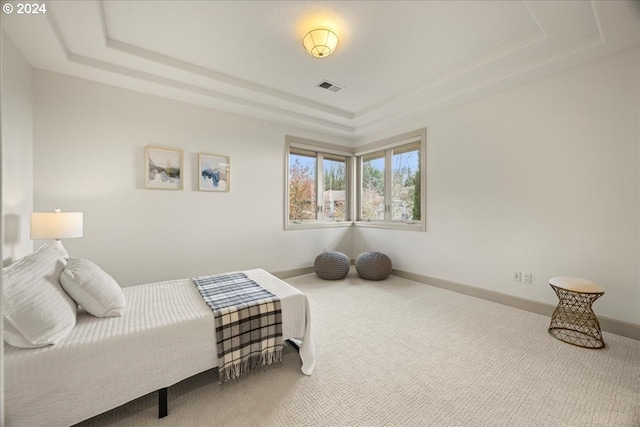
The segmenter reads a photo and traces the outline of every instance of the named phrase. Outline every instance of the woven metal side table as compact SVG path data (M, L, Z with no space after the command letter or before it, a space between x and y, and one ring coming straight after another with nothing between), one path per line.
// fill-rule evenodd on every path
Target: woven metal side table
M586 348L598 349L605 347L599 322L592 309L592 303L604 294L604 290L597 284L588 280L574 277L557 277L550 279L549 283L559 299L559 303L552 316L549 328L549 333L558 339L567 343Z

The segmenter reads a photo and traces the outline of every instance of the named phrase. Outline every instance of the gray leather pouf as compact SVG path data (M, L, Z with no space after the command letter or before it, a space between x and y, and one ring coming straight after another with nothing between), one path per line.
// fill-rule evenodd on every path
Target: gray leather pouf
M349 272L350 264L349 258L344 254L340 252L330 251L322 253L315 258L314 265L314 269L317 276L322 279L329 280L336 280L345 278Z
M391 260L386 254L379 252L366 252L359 255L356 259L356 269L359 276L364 279L371 280L384 280L391 274L392 266Z

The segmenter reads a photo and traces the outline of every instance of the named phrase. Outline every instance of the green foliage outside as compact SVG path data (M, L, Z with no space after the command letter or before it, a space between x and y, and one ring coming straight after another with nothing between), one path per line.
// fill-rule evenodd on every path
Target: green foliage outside
M384 170L373 166L372 162L364 161L362 165L362 181L361 204L361 210L360 215L362 219L384 219Z
M346 188L346 181L345 164L340 162L330 161L330 167L324 169L324 191L333 190L344 191Z
M392 220L411 221L421 221L421 168L419 154L415 163L416 152L395 155L391 183L392 187L391 216ZM316 206L318 206L315 178L315 167L308 163L304 164L292 155L289 173L289 219L294 221L311 220L316 219ZM321 203L324 220L344 220L346 206L345 195L347 182L346 177L345 163L326 159L323 177L323 191ZM361 219L384 220L384 196L385 188L384 169L374 163L380 164L379 159L363 162L360 213Z

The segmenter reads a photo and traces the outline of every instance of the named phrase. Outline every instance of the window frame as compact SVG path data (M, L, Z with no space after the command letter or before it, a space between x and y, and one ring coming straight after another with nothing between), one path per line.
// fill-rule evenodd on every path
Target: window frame
M417 130L358 147L354 150L354 160L356 165L355 184L356 189L355 196L356 200L354 220L354 225L365 227L426 231L426 175L425 171L426 161L426 127ZM419 143L420 149L420 199L421 203L420 210L421 215L419 220L404 221L391 219L393 180L393 149L402 146ZM368 154L383 151L385 154L384 183L385 219L364 219L360 217L362 210L362 183L363 157Z
M353 214L354 198L353 183L354 153L350 148L293 136L285 135L285 169L284 226L285 230L320 228L345 227L353 225ZM297 151L315 153L316 163L316 219L298 221L289 219L289 213L290 157ZM345 219L341 221L325 220L319 217L324 205L324 174L323 161L325 155L345 157Z
M426 219L427 191L426 168L427 162L426 127L354 148L331 144L288 135L285 136L285 167L284 230L353 226L419 231L427 231ZM393 149L410 144L420 144L420 220L405 221L388 219L380 220L363 220L360 216L362 201L361 197L362 189L361 183L362 175L362 156L378 151L385 151L385 205L390 206L392 200L393 182ZM345 202L347 206L345 210L346 216L344 221L325 221L320 219L297 221L289 220L289 180L291 147L298 150L316 153L316 216L319 209L324 203L322 162L318 162L318 156L325 154L342 156L346 157L345 174ZM384 209L389 211L390 207Z

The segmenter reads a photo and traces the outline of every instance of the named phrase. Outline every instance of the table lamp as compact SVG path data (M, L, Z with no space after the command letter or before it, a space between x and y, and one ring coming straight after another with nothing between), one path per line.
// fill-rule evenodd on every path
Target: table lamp
M30 234L30 238L34 240L43 239L55 239L53 247L61 253L65 260L68 260L69 255L59 239L66 238L75 238L83 236L83 212L61 212L59 208L52 212L31 212Z

